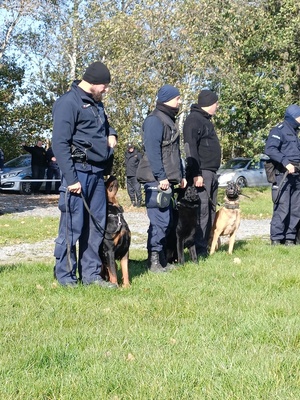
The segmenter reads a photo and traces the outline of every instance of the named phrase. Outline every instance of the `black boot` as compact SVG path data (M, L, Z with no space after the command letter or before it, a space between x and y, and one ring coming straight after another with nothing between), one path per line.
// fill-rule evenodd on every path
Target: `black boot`
M159 257L160 263L164 269L168 271L175 268L175 266L169 263L168 262L166 258L164 250L161 250L159 253Z
M159 257L159 252L151 252L149 255L149 271L156 273L165 272L167 272L167 270L161 265Z

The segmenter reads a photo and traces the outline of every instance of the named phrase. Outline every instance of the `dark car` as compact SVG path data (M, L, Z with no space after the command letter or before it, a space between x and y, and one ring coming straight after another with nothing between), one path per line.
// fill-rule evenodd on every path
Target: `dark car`
M261 155L259 159L253 158L249 158L241 157L233 158L223 164L217 172L218 176L219 187L226 187L229 181L234 181L241 187L269 186L270 184L267 180L266 174L264 166L264 162L269 159L267 155Z

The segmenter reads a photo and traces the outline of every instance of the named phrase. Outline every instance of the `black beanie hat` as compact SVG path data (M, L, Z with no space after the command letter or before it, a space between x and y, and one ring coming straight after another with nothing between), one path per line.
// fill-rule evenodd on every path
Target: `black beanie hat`
M98 61L93 63L86 69L82 79L87 82L91 84L106 84L110 83L111 79L111 77L110 73L108 69L102 62Z
M216 93L215 93L210 90L205 89L200 92L198 96L198 103L199 107L206 107L210 106L214 104L218 101L218 97Z

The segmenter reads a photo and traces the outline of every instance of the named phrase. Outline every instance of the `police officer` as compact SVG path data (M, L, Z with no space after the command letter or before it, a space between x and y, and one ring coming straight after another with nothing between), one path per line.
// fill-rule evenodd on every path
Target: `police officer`
M180 99L180 94L178 89L170 85L164 85L158 91L156 107L154 111L148 115L143 124L143 138L145 153L139 164L137 172L137 179L144 184L145 193L146 199L145 200L148 217L150 221L147 244L148 254L148 264L150 272L163 272L167 271L168 267L165 255L166 236L171 222L171 214L172 206L166 196L159 197L159 190L171 193L172 185L180 183L183 188L186 184L182 170L179 146L179 133L174 122L179 111Z
M4 166L4 153L2 149L0 147L0 170L2 170Z
M102 63L98 61L91 64L86 70L81 81L73 82L71 89L55 102L53 108L53 125L52 148L62 175L60 190L59 208L61 213L58 236L56 240L54 255L56 259L55 270L56 277L61 285L76 285L78 281L77 272L77 266L82 284L90 284L94 283L102 287L113 288L117 286L103 280L100 275L102 262L99 255L99 247L103 239L106 220L106 197L103 174L104 169L113 153L113 149L117 142L116 133L109 125L102 101L102 96L107 92L111 77L108 68ZM79 242L78 259L76 249L76 242Z
M183 127L183 132L187 162L186 175L188 181L192 180L193 184L197 189L200 201L198 207L197 224L195 238L196 251L198 256L207 258L209 239L215 216L218 191L218 178L216 173L220 166L221 160L221 146L212 119L218 109L218 97L216 93L208 89L200 90L197 103L191 105L190 112L185 121Z
M31 160L32 178L40 181L36 182L32 182L32 190L34 194L38 194L41 186L42 185L42 181L45 177L45 173L47 165L46 151L41 140L38 140L35 146L28 146L24 143L22 143L22 147L31 154Z
M134 207L141 207L142 198L141 187L140 183L136 180L136 173L142 154L135 147L132 143L128 143L127 148L125 155L126 177L127 191L130 198L131 202Z
M269 156L275 167L275 176L272 188L273 212L270 231L271 243L273 245L285 244L286 245L294 245L297 231L297 226L300 219L300 177L299 173L300 159L300 142L298 136L298 130L300 126L300 107L295 104L289 106L286 110L283 122L271 129L265 147L265 153Z
M48 165L47 170L47 180L50 180L54 179L59 180L60 178L60 170L55 157L51 146L47 149L46 154L46 156ZM45 189L45 193L50 195L51 191L52 183L51 181L47 181L46 184ZM55 193L58 194L59 192L59 188L60 184L57 180L55 183Z

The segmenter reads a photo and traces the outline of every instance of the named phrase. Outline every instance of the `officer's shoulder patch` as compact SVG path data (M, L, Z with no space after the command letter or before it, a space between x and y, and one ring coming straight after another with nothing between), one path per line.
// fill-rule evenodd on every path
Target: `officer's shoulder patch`
M271 137L274 138L275 138L279 140L281 139L280 136L274 134L273 133Z

